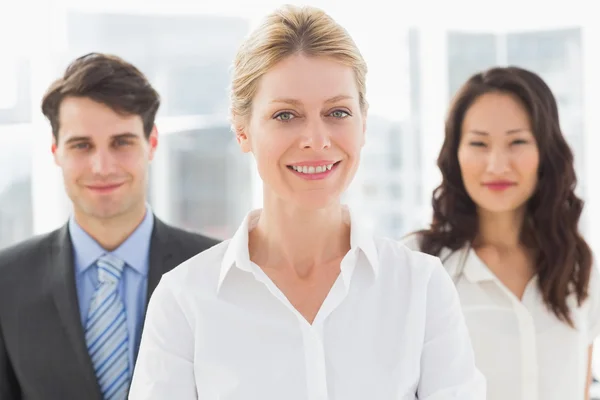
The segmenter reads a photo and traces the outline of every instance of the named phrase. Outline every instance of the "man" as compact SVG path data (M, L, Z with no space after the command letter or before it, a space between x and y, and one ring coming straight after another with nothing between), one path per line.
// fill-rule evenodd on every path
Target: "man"
M52 126L53 139L52 150L56 164L61 168L67 193L73 204L73 214L67 223L58 230L29 240L0 252L0 400L76 400L126 399L140 340L147 303L162 275L187 259L216 244L215 240L168 226L155 217L146 202L148 171L156 149L158 136L154 121L160 103L159 96L137 68L117 57L93 53L75 60L67 69L64 75L49 88L42 102L42 110Z

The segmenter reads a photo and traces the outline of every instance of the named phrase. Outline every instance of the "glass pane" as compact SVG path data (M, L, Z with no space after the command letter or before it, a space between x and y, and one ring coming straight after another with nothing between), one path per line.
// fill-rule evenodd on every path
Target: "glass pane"
M31 123L31 65L30 60L24 57L7 57L0 64L0 125L4 124Z
M145 73L161 95L162 101L159 113L163 116L172 116L205 114L225 114L228 110L227 88L229 84L229 68L239 44L248 31L249 23L244 19L224 16L208 15L135 15L71 12L68 16L67 28L68 34L69 57L76 57L92 51L99 51L113 53L120 56L133 63Z
M157 158L154 168L164 168L159 172L167 175L162 179L163 185L159 186L151 181L153 196L159 191L166 194L168 199L168 208L162 217L170 223L183 228L202 232L214 237L227 238L233 234L252 205L252 172L248 157L242 153L228 124L224 123L220 126L189 130L170 134L161 138L162 153L167 161L162 163Z
M28 132L27 126L0 126L0 146L4 149L3 154L0 158L0 198L0 249L33 236L33 216L31 182L31 162L32 132Z
M473 33L449 32L447 38L449 95L453 97L462 84L474 73L493 66L497 64L497 35L491 34Z

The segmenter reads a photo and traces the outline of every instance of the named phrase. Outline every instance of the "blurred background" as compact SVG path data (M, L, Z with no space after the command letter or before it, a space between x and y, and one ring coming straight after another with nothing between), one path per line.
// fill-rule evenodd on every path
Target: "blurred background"
M248 210L261 204L261 187L250 156L241 154L227 123L229 67L240 41L263 15L282 3L274 1L219 0L215 2L179 0L106 0L100 1L64 0L1 0L0 7L0 145L4 152L0 159L0 248L63 225L70 210L58 169L53 164L50 151L52 133L39 108L43 92L72 59L91 51L115 53L138 66L158 89L163 100L157 125L161 135L159 151L152 166L149 198L156 215L171 223L221 238L231 236ZM593 172L600 170L600 157L596 154L600 141L600 27L591 9L596 3L560 0L554 4L532 0L489 2L458 0L452 2L375 0L351 2L313 0L308 3L323 8L349 30L369 63L368 98L371 105L366 144L360 169L345 199L382 234L398 238L412 230L423 227L430 219L430 194L440 179L435 162L443 137L443 121L451 96L472 73L492 66L513 64L534 70L546 80L558 99L564 132L574 152L579 183L577 193L587 201L580 227L597 254L600 243L600 222L600 181Z

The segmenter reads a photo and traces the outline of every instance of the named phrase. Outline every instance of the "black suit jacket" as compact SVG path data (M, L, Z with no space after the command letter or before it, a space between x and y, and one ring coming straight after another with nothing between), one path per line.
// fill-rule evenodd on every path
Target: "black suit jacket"
M81 321L76 289L72 246L67 224L58 230L29 240L0 252L0 400L103 400L87 350ZM216 244L215 240L193 233L171 227L155 218L150 247L148 285L148 301L162 275L186 260Z

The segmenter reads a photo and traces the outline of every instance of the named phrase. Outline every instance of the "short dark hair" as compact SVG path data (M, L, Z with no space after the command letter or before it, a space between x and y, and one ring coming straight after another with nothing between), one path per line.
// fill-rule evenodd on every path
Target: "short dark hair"
M540 163L538 171L538 184L534 193L527 203L527 219L521 234L523 243L536 250L536 272L538 276L538 285L545 303L559 319L573 326L567 297L573 292L580 306L588 295L588 285L592 268L593 258L591 250L577 228L585 202L575 194L577 180L574 165L574 156L561 130L557 103L551 90L541 77L531 71L514 66L493 68L476 74L466 81L454 97L446 120L445 139L438 158L438 166L442 174L442 181L432 194L433 218L429 229L419 231L421 251L439 256L443 248L457 250L475 239L478 232L478 217L475 204L466 191L462 178L458 157L458 150L465 114L479 97L488 93L508 93L520 100L528 112L540 154Z
M63 76L50 86L43 97L41 108L43 113L50 123L54 137L58 142L58 133L60 125L59 116L60 105L66 97L84 97L106 105L116 112L126 115L137 115L142 118L145 137L148 138L154 126L156 114L160 105L160 96L140 70L133 65L117 56L99 53L89 53L73 61L67 68Z

